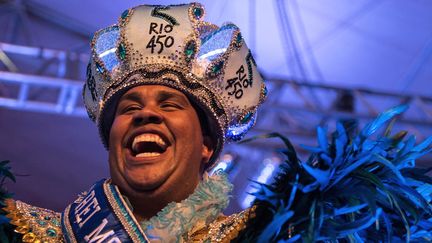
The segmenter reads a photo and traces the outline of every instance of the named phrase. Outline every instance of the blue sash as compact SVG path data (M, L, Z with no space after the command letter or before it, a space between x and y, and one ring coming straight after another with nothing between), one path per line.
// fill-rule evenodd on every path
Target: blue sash
M120 242L150 242L141 229L138 223L119 192L117 187L111 184L109 180L102 180L94 184L86 194L81 196L66 208L62 215L62 228L66 242L70 243L81 242L96 242L100 243L105 242L111 243Z

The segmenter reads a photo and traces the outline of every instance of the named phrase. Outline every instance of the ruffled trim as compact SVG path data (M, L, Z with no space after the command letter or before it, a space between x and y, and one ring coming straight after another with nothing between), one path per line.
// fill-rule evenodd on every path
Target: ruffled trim
M212 176L205 175L203 181L201 181L194 192L187 198L179 203L171 202L155 216L148 220L140 222L142 228L150 238L159 240L161 242L180 242L181 238L187 234L193 227L199 224L208 224L216 219L219 214L226 208L229 202L229 193L233 190L233 185L227 180L227 175L221 170L215 172Z

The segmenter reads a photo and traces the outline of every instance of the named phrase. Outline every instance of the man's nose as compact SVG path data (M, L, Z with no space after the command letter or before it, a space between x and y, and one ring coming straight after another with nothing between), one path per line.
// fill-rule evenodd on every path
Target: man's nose
M150 106L145 106L140 110L134 113L133 121L135 125L140 125L148 123L154 123L158 124L162 122L163 118L162 114L158 111L156 107Z

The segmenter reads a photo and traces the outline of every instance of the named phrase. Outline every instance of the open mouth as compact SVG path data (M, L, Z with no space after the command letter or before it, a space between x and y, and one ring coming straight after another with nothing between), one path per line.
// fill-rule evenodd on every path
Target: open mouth
M145 133L137 136L133 139L131 146L132 155L138 158L159 156L160 155L166 151L168 147L167 143L158 135L156 134Z

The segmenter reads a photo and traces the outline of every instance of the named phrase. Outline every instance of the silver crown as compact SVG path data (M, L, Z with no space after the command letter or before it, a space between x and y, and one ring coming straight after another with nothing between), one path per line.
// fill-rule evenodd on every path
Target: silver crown
M103 143L107 148L109 131L113 119L115 107L119 97L130 88L145 84L160 84L180 90L205 111L217 144L212 161L216 159L226 141L239 141L255 123L258 107L266 97L267 91L250 51L244 42L238 27L230 23L220 27L203 21L204 9L200 3L192 3L183 5L165 6L143 5L123 11L118 24L105 28L96 32L91 43L92 55L87 70L87 80L83 90L84 101L90 118L97 123Z

